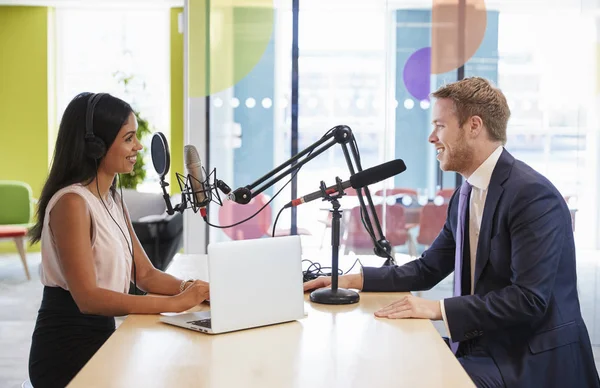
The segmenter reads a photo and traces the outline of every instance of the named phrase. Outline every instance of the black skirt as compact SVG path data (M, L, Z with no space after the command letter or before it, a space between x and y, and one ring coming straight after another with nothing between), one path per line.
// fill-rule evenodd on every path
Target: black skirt
M34 388L55 387L65 387L91 358L115 330L115 322L113 317L85 314L81 313L72 297L70 292L58 287L44 287L42 303L37 317L36 324L32 337L32 342L29 359L29 378Z

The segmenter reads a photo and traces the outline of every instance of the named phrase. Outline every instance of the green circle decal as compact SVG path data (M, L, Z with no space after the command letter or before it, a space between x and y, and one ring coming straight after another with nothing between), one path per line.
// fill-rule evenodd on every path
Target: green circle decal
M272 37L274 16L273 0L189 0L188 5L188 17L187 21L188 29L188 93L190 97L204 97L229 88L248 75L261 59Z

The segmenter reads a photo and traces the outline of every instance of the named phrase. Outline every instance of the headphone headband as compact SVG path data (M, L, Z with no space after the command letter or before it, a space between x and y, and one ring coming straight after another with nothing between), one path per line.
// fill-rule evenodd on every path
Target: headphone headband
M86 117L86 138L91 138L95 136L93 130L93 116L95 107L99 101L106 93L98 93L96 94L92 94L88 100L87 106Z
M97 94L93 94L89 97L87 105L86 114L85 139L87 152L88 156L96 160L101 159L106 152L106 147L102 139L95 136L93 129L93 119L95 107L99 101L107 93L99 93Z

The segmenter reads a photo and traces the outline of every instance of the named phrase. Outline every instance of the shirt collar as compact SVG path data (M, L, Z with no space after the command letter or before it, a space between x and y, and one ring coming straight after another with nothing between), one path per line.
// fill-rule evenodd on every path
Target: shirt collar
M475 171L467 180L471 185L479 189L483 190L487 190L491 179L492 174L499 159L501 155L503 150L503 146L499 146Z

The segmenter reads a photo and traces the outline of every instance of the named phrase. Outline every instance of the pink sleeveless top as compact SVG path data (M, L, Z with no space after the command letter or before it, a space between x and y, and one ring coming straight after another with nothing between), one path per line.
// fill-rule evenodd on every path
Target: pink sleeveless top
M41 251L40 280L45 286L58 287L69 290L68 286L61 268L60 259L50 227L50 213L57 201L65 194L74 193L80 196L85 200L91 217L92 231L91 243L96 274L96 283L98 287L115 291L127 293L129 289L131 274L132 258L127 243L131 246L130 238L124 217L119 195L117 194L115 199L110 195L105 207L100 200L81 184L75 184L59 190L51 199L46 209L44 222L41 235ZM127 241L107 211L107 208L125 234Z

